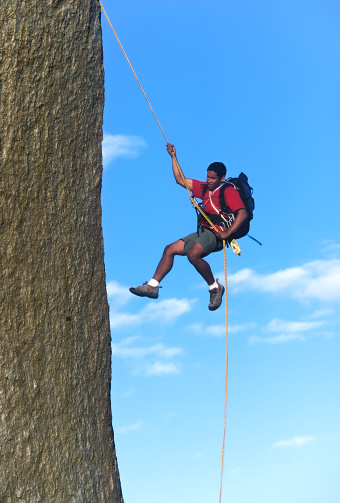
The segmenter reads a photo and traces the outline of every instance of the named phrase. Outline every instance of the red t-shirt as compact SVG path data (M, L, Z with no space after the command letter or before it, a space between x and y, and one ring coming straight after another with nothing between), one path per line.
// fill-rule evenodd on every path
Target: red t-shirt
M217 214L216 210L215 210L211 204L209 196L209 192L208 188L205 192L204 197L202 197L204 187L207 186L207 183L196 180L192 180L193 186L193 191L192 189L193 196L203 200L202 208L204 212L212 214ZM238 191L232 186L227 186L224 193L224 198L226 206L234 213L241 209L245 209L244 204L240 196ZM211 199L214 206L220 211L219 195L219 191L223 184L223 183L216 189L210 195ZM203 222L202 222L204 226L210 228L209 224L203 217Z

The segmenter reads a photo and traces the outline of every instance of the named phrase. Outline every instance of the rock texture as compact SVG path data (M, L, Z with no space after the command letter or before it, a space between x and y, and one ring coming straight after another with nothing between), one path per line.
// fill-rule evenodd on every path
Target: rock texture
M2 0L0 12L0 70L1 100L0 123L0 313L0 503L25 502L33 503L122 502L122 498L113 437L110 400L111 354L109 319L105 280L100 198L102 167L101 149L104 94L100 10L97 0Z

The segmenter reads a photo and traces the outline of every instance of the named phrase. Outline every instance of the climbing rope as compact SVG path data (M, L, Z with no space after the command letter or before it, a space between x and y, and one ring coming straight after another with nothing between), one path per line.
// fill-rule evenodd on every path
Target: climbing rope
M223 439L222 444L221 467L220 486L219 499L219 503L221 503L222 494L223 476L224 463L225 445L226 424L227 410L227 403L228 381L228 301L227 294L228 296L227 281L227 262L226 247L225 242L223 239L224 263L224 269L225 291L225 308L226 330L226 361L225 384L225 389L224 412Z
M227 278L227 267L226 242L224 239L223 241L225 288L225 306L226 328L226 363L225 386L224 417L223 434L222 448L221 471L219 501L221 503L222 494L223 476L224 462L225 442L227 407L228 372L228 313ZM169 143L166 136L156 115L138 78L132 65L106 12L100 0L98 0L100 6L107 20L118 43L124 55L148 105L166 142L167 144ZM191 194L191 192L186 182L186 179L176 157L175 156L175 161L184 185L188 192L190 200L194 206L201 214L217 234L218 230L205 213ZM233 240L230 245L235 254L240 255L241 250L236 240Z
M109 24L120 47L128 63L148 105L166 142L169 143L167 138L155 113L140 82L130 61L108 16L100 0L98 0L102 10ZM215 226L201 208L193 196L192 198L191 192L186 182L185 177L176 157L175 158L176 164L185 187L188 190L189 198L193 205L202 215L216 233L219 232ZM238 244L236 240L232 240L230 244L232 249L235 254L240 255L241 251Z

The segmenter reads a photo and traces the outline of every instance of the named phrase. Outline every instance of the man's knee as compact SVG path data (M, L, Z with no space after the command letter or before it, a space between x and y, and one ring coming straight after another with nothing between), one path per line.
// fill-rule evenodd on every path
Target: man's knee
M192 263L195 262L196 257L197 257L195 253L192 252L192 250L190 250L187 255L187 259Z
M187 255L188 260L192 263L194 263L198 260L202 258L204 254L204 250L201 246L200 248L193 246L189 251ZM201 248L203 249L200 249Z
M184 243L182 240L180 240L165 246L164 250L163 255L172 255L170 256L179 255L183 255Z

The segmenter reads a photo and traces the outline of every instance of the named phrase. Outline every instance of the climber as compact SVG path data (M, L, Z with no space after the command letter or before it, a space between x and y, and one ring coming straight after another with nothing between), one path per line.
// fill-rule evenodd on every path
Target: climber
M223 240L229 241L233 233L242 226L248 216L246 209L237 190L232 186L228 186L224 192L224 200L234 219L230 227L226 231L223 222L214 223L219 233L214 233L209 224L204 218L199 220L197 231L166 246L153 278L141 286L129 288L130 292L141 297L158 298L160 283L172 268L175 255L186 255L188 259L208 284L210 296L209 310L214 311L220 307L224 292L224 288L213 275L209 264L203 259L210 254L223 249ZM167 143L167 151L172 159L172 168L176 182L183 187L187 186L196 198L203 199L202 206L204 212L215 217L219 215L220 206L218 194L226 174L226 166L220 162L214 162L208 166L206 182L201 182L197 180L185 178L185 184L178 169L175 145Z

